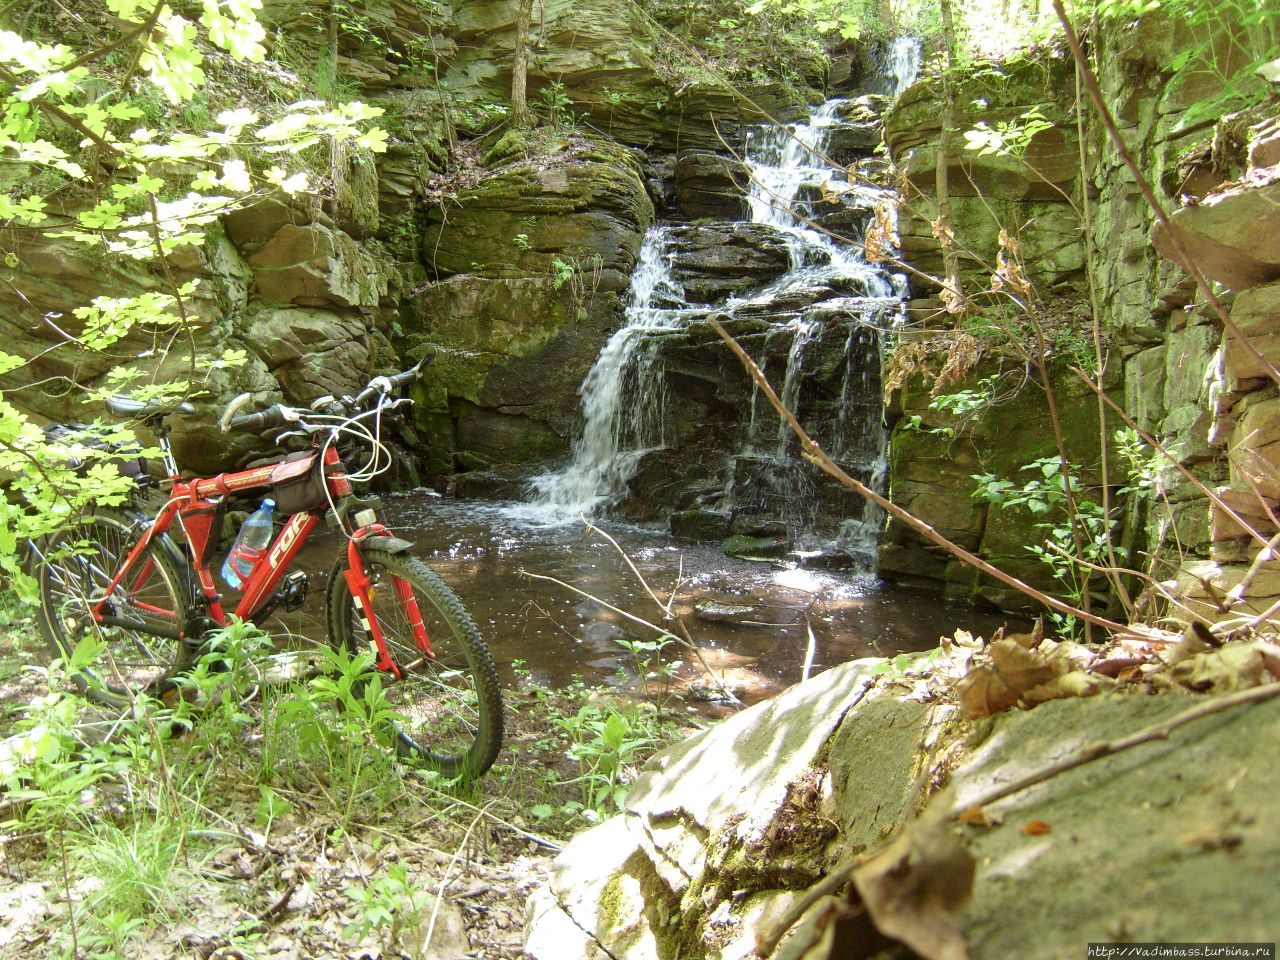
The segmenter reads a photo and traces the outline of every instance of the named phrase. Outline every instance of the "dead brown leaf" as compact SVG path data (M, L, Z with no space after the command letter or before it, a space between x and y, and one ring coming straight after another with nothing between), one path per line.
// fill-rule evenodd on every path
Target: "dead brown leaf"
M981 718L1004 710L1016 705L1019 697L989 664L976 667L972 670L957 683L956 690L960 707L964 715L971 719Z
M1184 654L1173 663L1169 673L1177 683L1196 691L1222 693L1254 687L1280 677L1280 647L1265 641L1234 641L1215 649L1203 649L1198 652Z
M967 808L956 817L962 822L972 826L991 827L1000 825L1003 821L1002 815L997 813L990 813L983 807L976 805Z
M991 662L972 669L957 685L957 692L961 708L967 717L975 718L989 715L1016 705L1024 694L1053 680L1057 672L1041 653L1026 649L1017 639L1007 638L992 643L988 648Z
M944 791L891 843L853 871L853 882L876 928L885 935L904 943L925 960L967 960L967 948L961 931L958 913L970 897L976 864L950 823L949 812L953 802L949 791Z
M1218 850L1229 850L1239 846L1243 838L1237 833L1225 833L1215 827L1207 827L1180 837L1179 842L1185 845L1196 847L1205 852L1210 852Z

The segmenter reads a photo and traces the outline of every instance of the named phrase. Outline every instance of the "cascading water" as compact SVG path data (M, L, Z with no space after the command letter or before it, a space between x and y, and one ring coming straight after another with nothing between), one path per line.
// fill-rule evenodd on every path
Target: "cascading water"
M789 409L821 420L820 411L805 411L806 359L815 340L838 335L843 346L843 380L826 406L839 408L821 439L846 468L874 485L883 485L885 442L879 399L879 329L900 317L903 280L865 262L861 245L840 243L818 225L814 211L822 201L869 214L883 191L844 180L844 170L826 159L829 137L844 124L850 100L831 100L816 108L806 123L756 127L747 134L744 155L752 180L747 198L755 236L784 245L789 268L755 290L710 303L687 289L677 265L677 238L683 227L655 226L646 234L631 284L623 326L609 339L582 386L583 428L565 468L532 479L532 501L515 509L523 519L546 523L566 522L619 503L646 457L665 446L664 411L671 352L689 348L689 327L713 312L767 323L761 345L786 367L769 371ZM719 488L706 488L698 503L728 515L775 516L785 521L792 540L802 545L821 512L810 468L788 453L795 445L785 425L763 427L774 414L758 408L753 394L750 410L742 409L738 451L725 450ZM881 518L867 511L847 522L827 517L825 540L838 527L837 545L855 555L873 551ZM879 70L888 93L909 85L919 60L919 42L910 40L892 44Z
M646 233L631 280L624 324L607 342L580 389L584 421L582 433L574 443L572 459L564 470L534 477L531 482L535 497L523 512L530 518L551 521L570 519L608 505L620 495L645 453L663 445L661 406L663 387L660 365L655 362L650 335L682 329L691 310L682 306L671 307L664 304L682 303L683 292L672 276L666 249L666 228L656 227Z
M921 62L923 45L919 37L900 37L891 42L877 68L875 84L876 92L895 97L901 94L915 79Z

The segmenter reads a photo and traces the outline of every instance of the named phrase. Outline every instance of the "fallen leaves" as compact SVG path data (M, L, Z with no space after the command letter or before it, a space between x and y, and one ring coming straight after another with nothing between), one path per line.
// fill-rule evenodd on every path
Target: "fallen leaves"
M956 694L962 711L968 718L980 718L1016 706L1030 707L1055 699L1092 696L1114 687L1116 682L1110 677L1088 671L1097 655L1082 645L1067 641L1042 640L1035 633L994 640L986 649L984 659L973 667L956 685Z
M967 960L967 948L960 928L959 911L970 899L976 864L951 825L949 795L945 792L935 797L919 818L909 824L895 841L854 869L852 880L875 926L882 933L907 945L925 960Z
M1215 638L1206 631L1189 630L1180 642L1167 651L1163 661L1168 667L1168 679L1179 685L1198 692L1223 693L1254 687L1280 679L1280 647L1275 642L1259 639L1215 643Z

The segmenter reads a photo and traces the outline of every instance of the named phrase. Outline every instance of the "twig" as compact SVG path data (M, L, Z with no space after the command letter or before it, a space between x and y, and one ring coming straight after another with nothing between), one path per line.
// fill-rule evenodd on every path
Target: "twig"
M804 616L807 638L806 650L802 668L802 672L801 677L802 681L808 681L812 667L815 654L816 641L811 622L806 611Z
M532 579L549 582L557 585L588 599L625 618L652 630L661 635L667 635L668 631L652 623L566 582L547 575L535 574L521 568L516 574Z
M760 369L735 339L714 317L708 319L709 326L723 339L776 410L800 440L804 458L817 466L842 484L878 506L929 540L966 563L1056 611L1067 614L1116 632L1128 629L1119 623L1082 610L1032 587L961 547L940 534L931 526L849 475L833 461L807 433L792 413L785 407Z
M1242 580L1226 594L1226 600L1228 607L1233 607L1243 602L1245 594L1262 569L1263 565L1270 560L1276 557L1277 547L1280 547L1280 533L1278 531L1258 553Z
M1061 0L1052 0L1055 12L1064 29L1066 38L1086 89L1106 129L1110 139L1133 176L1138 188L1160 225L1164 227L1176 260L1191 274L1201 293L1210 305L1226 330L1261 367L1273 381L1280 385L1280 371L1268 360L1230 317L1213 290L1207 278L1187 252L1182 242L1179 230L1156 196L1148 180L1124 140L1103 95L1097 79Z
M1280 696L1280 681L1213 699L1118 740L1088 744L1070 756L1008 784L991 790L977 799L956 804L947 815L954 819L968 809L985 806L1055 777L1070 770L1149 742L1167 739L1173 731L1191 722L1241 705L1260 702ZM784 914L769 934L760 936L757 945L757 955L763 958L769 956L786 933L815 902L823 896L833 894L847 882L858 866L875 854L864 856L859 848L837 863L825 877L803 892Z
M441 789L425 784L426 788L431 792L439 795L448 797L453 803L483 815L501 827L547 849L558 852L562 849L561 845L555 841L528 831L509 822L489 811L487 804L484 809L459 798L451 796ZM429 819L420 823L430 823ZM422 824L414 824L415 828Z
M1105 402L1129 428L1135 431L1141 439L1159 453L1195 487L1259 543L1265 546L1269 541L1245 520L1218 495L1214 492L1151 434L1140 427L1111 397L1107 396L1104 389L1078 366L1070 369Z
M656 605L663 611L664 619L672 621L676 626L680 635L655 627L659 632L673 637L691 652L705 672L721 693L734 703L740 703L739 698L718 679L704 658L682 618L674 614L671 609L680 580L679 575L668 602L664 604L651 588L631 559L613 537L603 530L588 521L585 516L581 517L589 532L597 532L610 542L622 557L637 579Z
M1086 745L1067 757L1005 785L993 788L978 798L958 805L952 810L951 815L956 816L966 809L985 806L1055 777L1070 770L1149 742L1167 739L1174 730L1194 721L1241 705L1260 702L1280 696L1280 682L1274 682L1212 699L1118 740L1097 742Z
M1207 626L1211 623L1181 601L1177 595L1153 576L1137 569L1120 566L1113 567L1095 563L1073 555L1051 541L1044 541L1045 548L1059 555L1070 562L1109 576L1128 575L1147 582L1153 590L1164 596L1167 600Z
M489 806L496 801L491 801L479 809L476 815L468 826L457 846L450 862L446 867L437 890L428 925L422 944L422 950L426 951L430 946L433 937L440 908L444 898L444 892L453 878L450 873L461 858L464 851L477 824L487 815Z
M282 913L287 907L298 885L298 877L296 873L286 880L285 888L281 896L270 906L265 910L257 915L256 919L262 923L267 923Z

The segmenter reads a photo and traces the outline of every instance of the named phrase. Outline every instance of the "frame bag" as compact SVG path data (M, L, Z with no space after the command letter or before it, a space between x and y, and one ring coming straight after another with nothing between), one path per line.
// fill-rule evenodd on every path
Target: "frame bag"
M288 456L274 467L271 475L272 495L282 515L306 512L319 512L328 506L325 481L321 467L321 457L313 451L303 451Z

